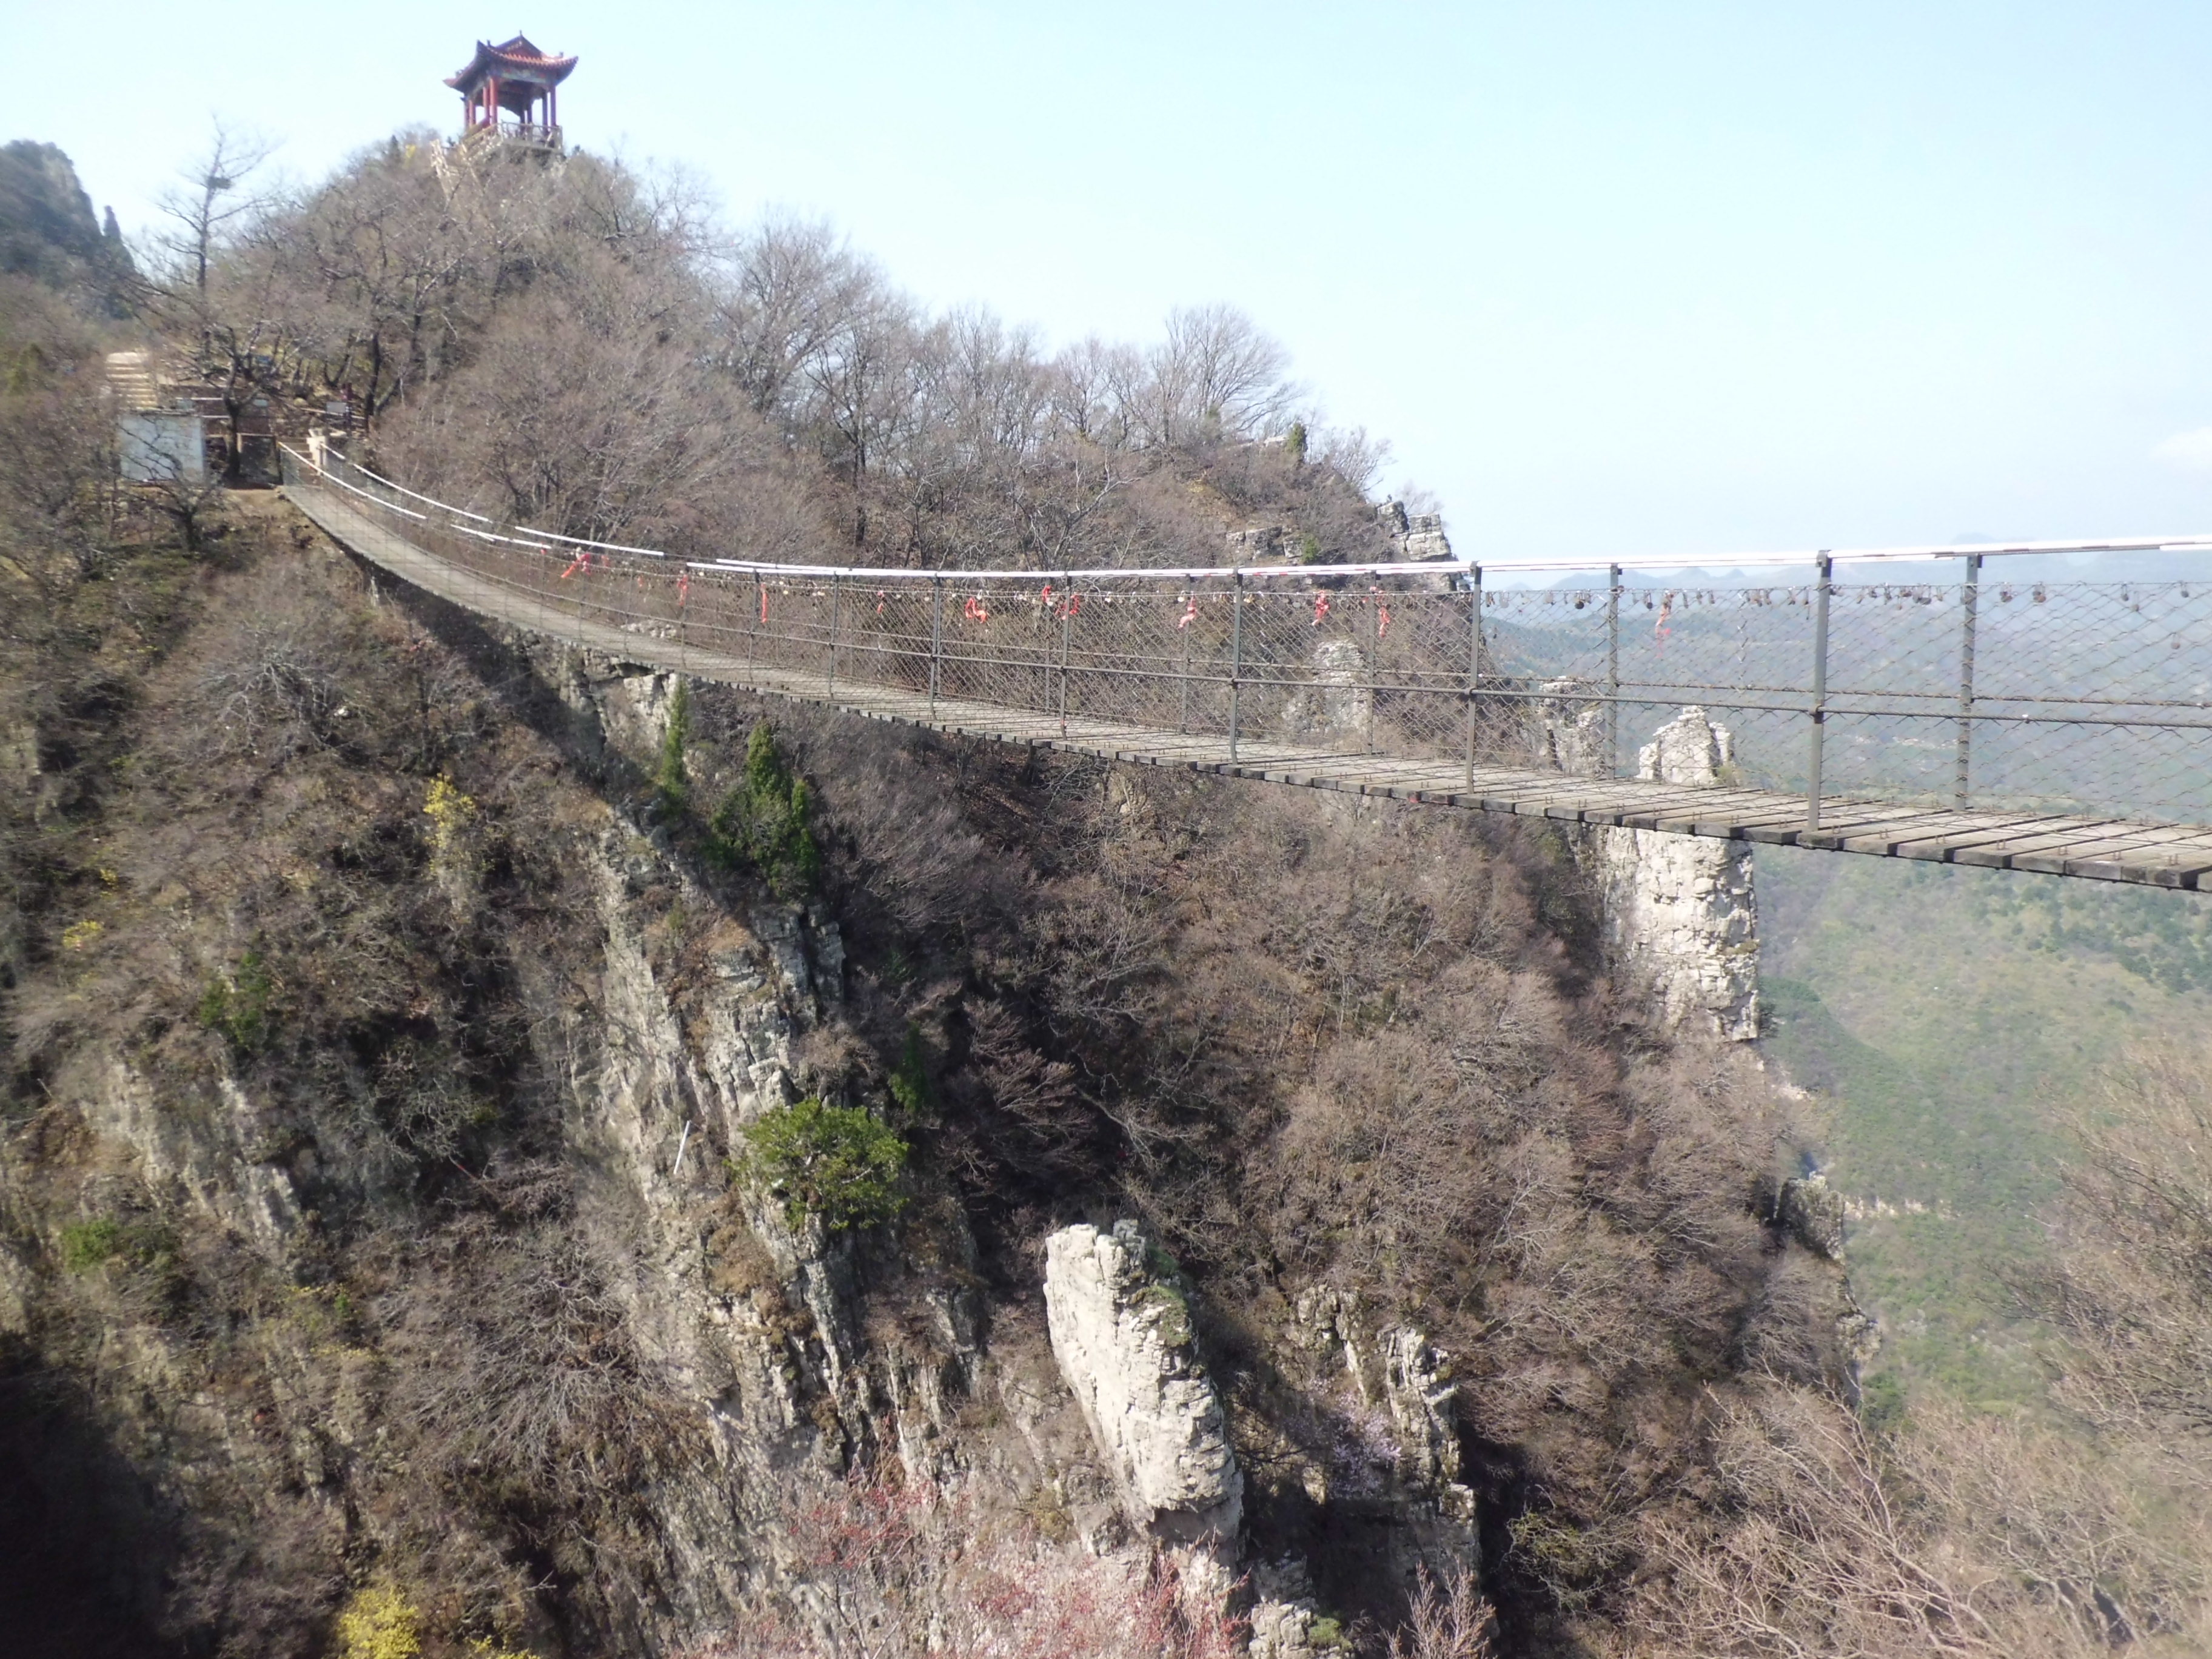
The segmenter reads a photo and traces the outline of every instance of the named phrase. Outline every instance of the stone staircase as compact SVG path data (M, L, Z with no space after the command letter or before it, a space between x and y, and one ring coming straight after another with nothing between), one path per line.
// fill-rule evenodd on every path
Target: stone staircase
M108 388L119 410L128 412L156 411L161 406L160 384L151 365L149 354L141 350L108 353L106 359L106 374Z

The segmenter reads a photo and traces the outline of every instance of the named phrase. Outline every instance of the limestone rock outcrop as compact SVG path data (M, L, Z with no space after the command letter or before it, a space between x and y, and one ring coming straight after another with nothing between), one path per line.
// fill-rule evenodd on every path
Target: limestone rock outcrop
M1250 1631L1248 1650L1250 1659L1323 1659L1351 1650L1340 1621L1325 1615L1317 1605L1309 1571L1302 1562L1288 1559L1278 1563L1257 1562L1249 1577L1255 1603L1245 1616Z
M1284 724L1285 736L1297 738L1364 736L1372 727L1374 694L1359 646L1350 640L1327 640L1316 646L1310 658L1311 683L1296 691L1287 699Z
M1123 1220L1108 1232L1086 1224L1064 1228L1048 1239L1044 1288L1052 1351L1134 1523L1164 1541L1233 1541L1243 1516L1243 1478L1228 1441L1221 1404L1194 1351L1188 1308L1172 1271L1155 1264L1152 1250L1136 1223Z
M1435 513L1412 514L1404 502L1392 498L1377 507L1377 516L1392 544L1393 557L1402 562L1429 562L1449 560L1454 555L1443 526L1442 515Z
M1599 833L1598 854L1608 939L1617 971L1647 1000L1652 1018L1665 1029L1702 1026L1727 1041L1751 1041L1758 1036L1757 921L1751 850L1747 843L1636 830L1605 829ZM1731 735L1695 706L1686 708L1639 750L1638 775L1647 781L1692 787L1715 787L1734 759Z
M1844 1194L1830 1186L1824 1173L1815 1172L1783 1182L1778 1200L1777 1218L1799 1243L1826 1259L1839 1264L1844 1261L1846 1215Z
M1605 704L1594 700L1596 690L1591 682L1574 676L1543 681L1539 688L1544 696L1528 701L1528 741L1539 761L1567 774L1597 776L1609 775L1613 766Z

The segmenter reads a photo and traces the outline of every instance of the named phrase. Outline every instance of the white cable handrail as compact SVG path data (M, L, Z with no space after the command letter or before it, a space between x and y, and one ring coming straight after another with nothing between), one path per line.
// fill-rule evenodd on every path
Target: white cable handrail
M348 459L346 464L378 483L412 499L422 501L449 514L488 524L495 521L489 517L458 507L421 494L374 472L364 465Z
M1096 568L1058 571L1037 568L913 568L723 559L681 561L686 568L702 572L817 578L850 578L883 583L922 581L982 582L1073 580L1084 582L1299 579L1433 575L1443 574L1680 570L1711 565L1718 571L1803 567L1826 556L1833 564L2127 551L2212 552L2212 533L2180 534L1983 544L1953 543L1866 549L1811 550L1711 556L1632 556L1610 558L1454 559L1358 563ZM660 559L671 557L665 550L591 540L524 526L510 526L527 536L574 547ZM489 524L497 521L404 488L349 459L343 461L378 483L450 514ZM325 478L374 503L422 521L429 516L387 502L333 476L328 468L283 444L282 449ZM542 544L489 536L549 551Z
M592 550L617 552L660 559L671 556L664 550L623 544L609 544L547 532L527 526L514 526L531 535L542 536L551 541Z
M374 495L332 475L326 467L308 460L308 465L324 482L334 483L350 493L374 505L422 522L430 522L430 515L415 511L383 500ZM296 452L290 451L289 446L279 446L299 459Z

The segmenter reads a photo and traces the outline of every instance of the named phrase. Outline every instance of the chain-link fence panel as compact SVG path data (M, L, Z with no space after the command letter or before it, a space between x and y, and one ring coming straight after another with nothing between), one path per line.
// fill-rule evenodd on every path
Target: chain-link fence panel
M2212 583L2014 580L2000 559L1955 558L1944 582L1879 580L1880 565L1796 567L1757 581L1680 587L1644 586L1607 568L1583 586L1499 588L1472 565L979 574L690 562L496 523L430 501L337 457L285 454L287 483L337 490L415 545L497 587L506 617L556 633L564 616L673 643L703 669L829 702L883 697L903 713L989 708L1053 727L1126 728L1165 753L1175 744L1284 745L1300 753L1419 762L1437 768L1539 767L1600 777L1639 775L1653 732L1692 705L1725 730L1723 782L1804 797L2212 823Z

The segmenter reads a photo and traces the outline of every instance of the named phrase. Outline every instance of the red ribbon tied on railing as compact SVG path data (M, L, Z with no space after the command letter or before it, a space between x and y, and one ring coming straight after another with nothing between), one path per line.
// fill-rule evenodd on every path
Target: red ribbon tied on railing
M1194 593L1188 597L1186 610L1176 623L1177 631L1186 629L1195 620L1197 614Z
M987 623L989 619L989 611L983 606L980 595L970 595L967 599L963 607L963 615L967 619L981 623Z
M769 621L769 599L767 586L763 583L759 589L759 621L764 624Z
M1376 633L1378 640L1386 635L1390 623L1389 610L1386 603L1379 606Z
M1316 593L1315 601L1312 626L1319 627L1330 612L1328 595L1324 592Z
M688 571L680 573L677 588L677 598L679 607L686 604L690 581Z
M876 596L877 599L876 614L879 616L883 615L884 611L887 596L885 590L878 590Z
M561 574L559 579L564 580L580 569L587 569L591 567L592 557L591 551L587 550L578 553L569 564Z

